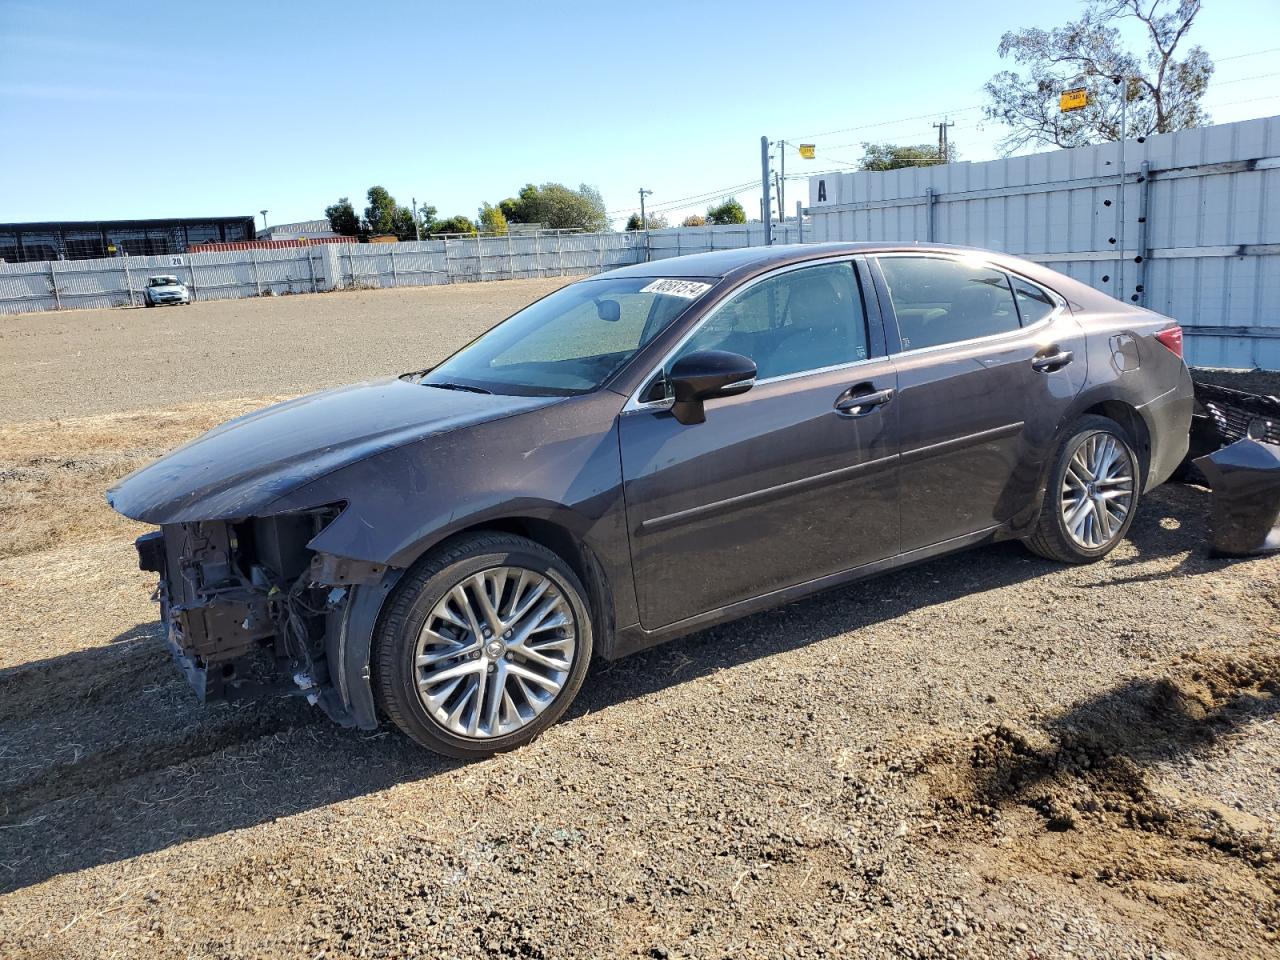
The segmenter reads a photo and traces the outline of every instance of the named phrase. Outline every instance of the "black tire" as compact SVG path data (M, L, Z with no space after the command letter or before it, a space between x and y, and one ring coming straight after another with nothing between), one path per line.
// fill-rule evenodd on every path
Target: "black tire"
M1063 563L1080 564L1095 562L1110 553L1125 537L1132 523L1138 507L1142 485L1141 463L1126 432L1117 422L1099 415L1088 415L1076 421L1064 435L1055 452L1045 491L1041 512L1035 530L1024 542L1031 551L1043 557ZM1110 538L1097 547L1089 547L1072 537L1063 514L1063 500L1062 489L1071 458L1084 440L1098 434L1105 434L1117 440L1127 454L1132 468L1132 499L1127 513Z
M431 750L450 757L472 759L510 750L530 742L563 715L578 693L590 663L593 645L592 620L585 598L587 593L569 565L553 552L527 538L498 532L469 535L450 541L423 557L396 586L374 634L371 657L373 689L380 711L413 740ZM416 661L419 637L433 609L451 590L479 572L501 566L525 568L550 579L571 605L576 643L568 675L559 692L538 715L514 732L481 739L456 734L431 715L418 692Z

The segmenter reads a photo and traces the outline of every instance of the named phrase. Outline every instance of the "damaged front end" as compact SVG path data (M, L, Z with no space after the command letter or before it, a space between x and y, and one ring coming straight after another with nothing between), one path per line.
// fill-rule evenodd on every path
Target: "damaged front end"
M342 646L348 632L354 592L363 585L371 588L388 579L386 566L314 552L307 544L340 514L339 505L277 516L165 524L136 541L140 568L160 575L157 592L165 638L175 661L202 702L289 693L303 695L342 725L371 726L371 704L353 704L342 676Z

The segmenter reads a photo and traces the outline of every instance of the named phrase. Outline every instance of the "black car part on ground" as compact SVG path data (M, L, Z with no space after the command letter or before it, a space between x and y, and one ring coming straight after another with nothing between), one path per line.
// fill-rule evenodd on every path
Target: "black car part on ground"
M1212 527L1213 535L1212 545L1215 552L1232 556L1251 556L1280 550L1280 444L1262 442L1247 437L1194 461L1197 468L1204 474L1213 491Z
M1194 385L1196 405L1191 424L1189 450L1177 474L1184 479L1208 484L1213 490L1213 551L1225 555L1248 556L1280 549L1280 528L1276 528L1280 505L1280 398L1249 393L1195 380Z

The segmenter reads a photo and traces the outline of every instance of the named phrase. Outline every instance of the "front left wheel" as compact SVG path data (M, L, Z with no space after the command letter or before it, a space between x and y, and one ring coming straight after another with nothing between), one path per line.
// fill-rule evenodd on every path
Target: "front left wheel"
M421 560L396 587L375 636L372 654L374 689L382 712L417 743L449 757L480 758L527 744L565 713L582 685L591 657L593 641L591 619L581 582L563 559L535 542L507 533L471 535L447 544Z

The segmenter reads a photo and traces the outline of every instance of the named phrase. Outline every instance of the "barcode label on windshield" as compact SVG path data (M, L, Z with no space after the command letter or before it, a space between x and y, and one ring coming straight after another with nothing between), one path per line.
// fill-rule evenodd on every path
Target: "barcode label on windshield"
M660 279L654 281L642 288L640 292L674 296L689 299L695 299L711 288L711 284L702 282L676 279Z

